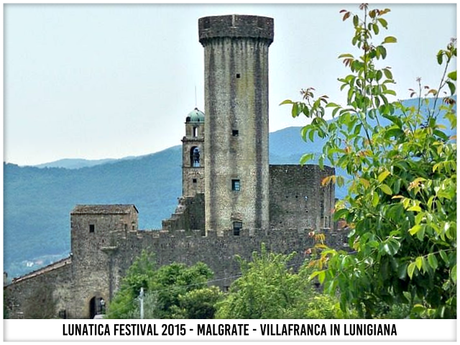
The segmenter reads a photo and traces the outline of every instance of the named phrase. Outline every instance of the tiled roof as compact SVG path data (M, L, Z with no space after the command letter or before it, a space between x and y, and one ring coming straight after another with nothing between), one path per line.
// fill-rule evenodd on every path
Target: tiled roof
M138 211L135 205L129 204L123 205L125 204L114 204L112 205L78 205L72 210L71 214L126 214L130 212L134 208L137 214Z

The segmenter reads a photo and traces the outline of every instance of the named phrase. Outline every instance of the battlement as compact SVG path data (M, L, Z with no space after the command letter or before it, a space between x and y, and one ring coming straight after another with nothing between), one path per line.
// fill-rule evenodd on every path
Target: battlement
M158 243L164 240L168 242L172 239L179 240L189 240L199 239L206 242L218 239L224 240L228 239L232 239L232 241L238 241L239 239L243 242L250 238L255 238L263 240L281 238L286 238L302 236L307 236L310 231L315 230L311 228L290 228L252 229L246 229L244 228L240 230L238 235L234 234L233 230L229 229L223 230L208 230L206 235L203 235L203 230L174 230L172 231L163 229L159 230L141 230L129 231L128 237L121 237L122 239L133 240L140 240L148 242L152 240ZM322 233L333 238L337 238L341 236L343 232L329 228L315 229L316 233Z
M247 38L262 39L267 41L269 46L273 42L274 34L274 22L273 18L259 16L245 15L235 15L214 16L204 17L199 19L199 40L202 45L205 45L208 40L216 38Z

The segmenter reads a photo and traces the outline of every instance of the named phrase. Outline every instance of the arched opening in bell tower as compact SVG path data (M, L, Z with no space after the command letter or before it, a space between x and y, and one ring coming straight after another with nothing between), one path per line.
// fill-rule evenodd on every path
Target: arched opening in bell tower
M199 167L201 166L200 159L200 148L195 146L191 148L190 153L190 157L191 167Z

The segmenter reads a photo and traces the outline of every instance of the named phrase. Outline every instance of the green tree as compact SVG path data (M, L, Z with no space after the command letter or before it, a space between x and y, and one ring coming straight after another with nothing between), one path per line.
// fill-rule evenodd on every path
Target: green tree
M214 286L202 288L189 291L182 295L179 295L179 305L174 307L172 311L172 318L179 319L213 319L217 309L216 304L223 298L223 294L218 287Z
M107 318L118 318L135 319L140 317L140 303L139 296L142 287L144 291L144 318L191 318L200 314L201 318L212 317L213 313L212 305L218 299L213 288L206 292L208 282L214 274L205 263L198 263L189 267L184 264L174 263L156 269L154 255L144 250L130 268L123 280L120 289L116 294L108 309Z
M213 277L213 273L205 263L198 263L192 266L188 267L184 264L177 263L173 263L159 268L154 277L150 283L149 290L158 292L158 306L160 314L160 318L170 318L181 317L177 312L181 307L181 297L193 291L203 289L207 286L207 281ZM185 311L186 316L189 311Z
M313 290L312 283L308 281L309 269L305 264L296 274L288 264L296 253L286 255L269 252L263 243L260 254L254 251L251 262L237 257L241 267L242 276L232 283L229 292L222 301L217 304L218 309L215 318L228 319L272 319L295 318L305 318L313 315L313 311L307 309L314 307L316 312L313 316L321 318L327 318L338 315L333 312L335 303L332 298L326 296L328 304L315 303L315 297L321 296ZM333 308L326 311L328 307Z
M108 307L107 318L114 319L135 319L140 317L139 308L139 295L142 287L147 291L144 302L146 314L145 318L158 316L153 312L157 310L157 296L148 291L149 283L154 277L155 273L155 259L153 254L147 251L142 251L141 255L138 257L130 267L122 281L121 286Z
M356 307L362 318L380 317L383 305L388 311L396 304L407 305L413 317L456 318L456 153L456 137L449 137L448 130L456 131L455 94L456 71L450 70L457 54L455 39L437 53L437 62L444 67L439 86L435 89L422 85L419 78L417 90L411 90L411 97L417 96L417 106L407 107L401 102L387 99L397 94L390 87L395 83L390 66L379 66L386 57L388 44L396 43L396 37L388 36L377 42L378 35L389 26L384 16L391 10L369 9L367 4L361 4L362 16L346 10L341 11L344 21L350 19L355 31L351 42L360 52L358 57L348 53L338 56L351 73L340 79L341 89L347 91L347 103L345 107L329 101L327 96L315 97L313 87L301 91L302 101L294 102L288 99L281 104L291 104L293 117L303 114L312 121L302 129L303 139L313 141L316 136L328 139L318 160L321 166L327 160L335 167L344 169L350 178L343 176L332 176L322 182L348 186L348 195L336 205L335 219L345 219L350 227L349 243L352 252L320 247L314 248L316 270L311 277L317 277L324 286L325 291L333 294L339 289L342 309L350 305ZM334 121L325 121L326 109L331 109ZM310 153L300 158L303 163L314 157ZM445 118L450 128L441 125L441 118Z

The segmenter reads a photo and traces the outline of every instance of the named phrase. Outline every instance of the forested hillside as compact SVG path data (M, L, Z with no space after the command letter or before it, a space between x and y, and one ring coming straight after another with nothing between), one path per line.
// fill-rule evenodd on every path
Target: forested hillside
M39 266L55 259L52 255L63 256L68 254L70 249L70 212L76 204L112 204L116 203L127 204L135 204L140 213L140 227L144 229L160 228L162 218L167 218L174 209L181 192L181 158L180 147L174 147L164 151L137 159L126 160L100 165L94 167L77 169L22 167L12 164L4 164L4 261L6 271L12 274L16 272L21 273L39 267L35 265L26 269L24 260L35 261Z

